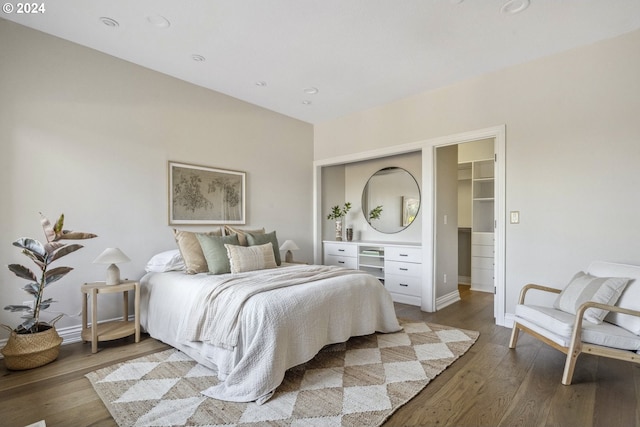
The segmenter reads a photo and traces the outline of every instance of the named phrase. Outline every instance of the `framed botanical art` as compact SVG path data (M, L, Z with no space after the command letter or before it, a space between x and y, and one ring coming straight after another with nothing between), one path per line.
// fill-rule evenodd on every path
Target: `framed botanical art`
M169 224L176 225L231 224L246 224L246 172L241 172L187 164L170 161L168 165L169 189Z

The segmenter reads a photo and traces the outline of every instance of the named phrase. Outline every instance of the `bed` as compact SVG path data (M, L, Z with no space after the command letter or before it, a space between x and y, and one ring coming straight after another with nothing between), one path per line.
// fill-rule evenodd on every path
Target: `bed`
M201 274L188 275L178 271L147 273L141 280L141 327L152 336L182 351L198 362L216 371L220 382L203 391L205 395L222 400L241 402L255 401L260 404L268 400L283 379L286 370L310 360L326 345L346 341L351 337L380 332L386 333L400 330L390 295L376 278L363 272L338 267L282 263L281 267L235 274Z

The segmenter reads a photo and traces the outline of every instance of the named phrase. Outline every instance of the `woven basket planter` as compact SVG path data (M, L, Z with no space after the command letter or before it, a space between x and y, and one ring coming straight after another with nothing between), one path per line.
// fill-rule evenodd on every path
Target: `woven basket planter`
M4 356L6 368L10 370L26 370L42 366L53 361L58 357L62 340L53 325L47 330L41 332L24 334L18 334L8 326L2 325L5 328L12 331L6 345L0 352Z

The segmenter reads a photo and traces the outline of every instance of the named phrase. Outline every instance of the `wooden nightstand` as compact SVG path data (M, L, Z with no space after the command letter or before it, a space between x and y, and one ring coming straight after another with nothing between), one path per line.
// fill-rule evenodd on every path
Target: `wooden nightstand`
M86 283L80 287L83 294L82 309L82 331L81 335L83 342L92 342L92 353L97 353L97 345L99 341L107 341L121 338L135 334L135 342L139 342L140 338L140 328L139 305L140 297L139 282L126 280L117 285L108 285L104 282L98 282ZM123 320L105 322L98 324L97 317L98 306L97 301L98 294L118 293L123 292ZM129 291L134 291L134 322L128 321L128 295ZM88 326L88 320L87 301L91 295L91 327Z

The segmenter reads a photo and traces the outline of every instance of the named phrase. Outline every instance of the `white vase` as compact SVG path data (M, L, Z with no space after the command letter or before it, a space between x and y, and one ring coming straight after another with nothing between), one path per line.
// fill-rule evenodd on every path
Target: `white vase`
M336 241L342 241L342 221L343 220L339 219L335 221Z

